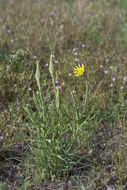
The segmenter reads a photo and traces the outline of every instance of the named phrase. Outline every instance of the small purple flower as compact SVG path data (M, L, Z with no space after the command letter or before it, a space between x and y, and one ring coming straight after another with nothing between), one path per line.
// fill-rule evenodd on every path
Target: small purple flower
M52 54L52 57L55 58L55 54Z
M46 63L45 66L48 67L48 63Z
M125 77L121 80L125 81L127 79Z
M50 16L55 16L56 13L53 11L51 13L50 11Z
M39 93L39 91L36 91L36 95L40 94Z
M61 86L56 86L56 90L61 90Z
M103 72L106 74L109 72L106 70Z
M49 104L49 107L53 106L51 105L53 104Z
M73 52L74 51L78 50L78 48L73 48Z
M86 60L84 60L84 64L86 64Z
M14 84L14 87L18 86L16 85L18 84Z
M59 83L57 79L55 82L57 85Z
M30 86L29 89L30 92L32 90Z
M63 82L62 85L63 86L66 84Z
M111 82L110 87L113 87L113 84Z
M20 105L19 101L18 103L17 101L17 105Z
M13 43L14 41L14 39L10 39L12 40L9 42Z
M105 60L106 64L109 60L107 57Z
M71 91L74 93L72 94L75 94L75 90Z
M100 68L103 68L103 65L100 65Z
M2 136L0 136L0 140L3 140L5 138Z
M11 30L9 28L8 33L11 33Z
M57 64L58 62L58 60L55 60L54 63Z
M17 56L17 54L15 54L11 56L13 57L11 58L16 58Z
M124 89L124 86L119 87L122 89Z
M77 52L74 52L74 55L77 56Z
M115 81L117 79L113 77L112 80L113 81Z
M110 67L111 71L113 67L111 65Z
M85 48L85 44L82 44L81 47L84 48Z
M72 73L69 73L68 76L72 76Z
M33 59L37 59L37 56L33 56Z
M30 105L27 103L26 106L27 107Z
M75 61L78 62L80 60L77 58L75 58Z

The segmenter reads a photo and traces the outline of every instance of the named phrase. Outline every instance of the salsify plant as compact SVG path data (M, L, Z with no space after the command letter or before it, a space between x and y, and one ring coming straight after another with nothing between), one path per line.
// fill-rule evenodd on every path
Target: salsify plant
M82 162L86 155L86 147L92 133L91 127L91 123L93 116L91 118L92 111L83 119L82 114L76 105L75 96L71 93L73 105L72 103L70 106L69 101L66 101L66 105L61 104L59 90L56 89L55 82L55 74L52 55L51 54L50 59L49 71L51 75L54 91L54 95L55 101L52 100L52 106L49 106L49 102L44 95L43 91L40 84L41 84L39 64L37 60L36 67L36 75L35 75L39 92L39 96L33 94L34 111L29 107L25 107L26 114L28 119L28 127L30 132L30 136L28 140L30 146L31 152L31 160L33 164L35 169L40 176L40 173L43 178L50 178L54 176L56 177L67 176L72 172L74 168L81 166ZM78 77L84 73L84 65L76 67L75 72ZM86 97L88 94L88 83L86 83ZM85 103L86 106L86 100Z
M82 76L84 74L85 70L84 64L80 65L79 63L78 66L77 65L74 69L74 75L78 77L78 76ZM86 92L85 101L84 108L86 105L88 94L88 81L86 76L85 74L86 86Z

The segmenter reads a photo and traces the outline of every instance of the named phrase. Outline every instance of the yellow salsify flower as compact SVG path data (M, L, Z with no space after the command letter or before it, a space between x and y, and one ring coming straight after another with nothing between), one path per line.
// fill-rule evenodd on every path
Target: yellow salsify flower
M74 69L74 74L75 76L79 76L83 75L83 74L85 70L84 64L80 65L79 63L78 66L77 65Z

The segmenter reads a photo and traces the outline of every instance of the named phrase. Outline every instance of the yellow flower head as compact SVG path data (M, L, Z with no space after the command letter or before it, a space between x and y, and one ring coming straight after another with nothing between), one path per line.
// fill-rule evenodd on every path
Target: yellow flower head
M83 75L83 74L85 70L84 64L80 65L78 63L78 67L77 65L74 69L74 74L75 76L79 76Z

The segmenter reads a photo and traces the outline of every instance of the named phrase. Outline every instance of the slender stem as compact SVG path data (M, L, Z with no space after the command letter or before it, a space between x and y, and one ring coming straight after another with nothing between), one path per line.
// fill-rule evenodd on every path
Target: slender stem
M42 107L43 111L43 118L45 121L45 109L43 97L42 91L43 90L39 89L39 93Z
M86 106L88 95L88 80L86 78L86 92L85 101L85 105L83 106Z

